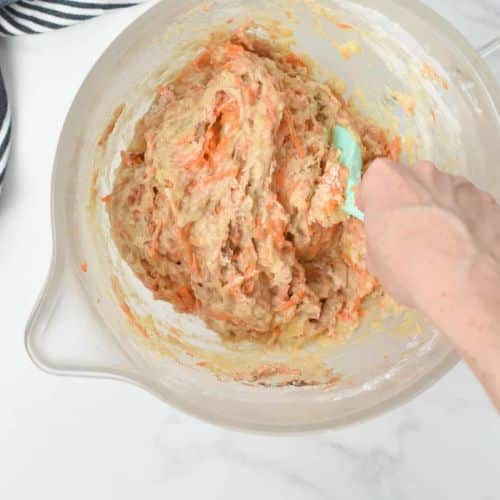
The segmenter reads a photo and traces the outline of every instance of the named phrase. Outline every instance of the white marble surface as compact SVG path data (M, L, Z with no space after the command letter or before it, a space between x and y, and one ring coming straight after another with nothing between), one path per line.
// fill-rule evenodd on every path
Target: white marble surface
M49 184L51 164L59 132L68 107L83 78L99 54L120 30L148 7L140 6L58 33L0 42L0 65L5 76L15 114L14 141L10 170L0 204L0 310L1 315L0 382L0 499L101 500L160 499L303 499L420 500L424 499L491 500L500 498L500 422L481 388L465 366L460 365L427 392L405 406L375 420L344 430L299 437L275 438L241 434L216 428L181 414L138 389L114 382L56 378L38 371L28 359L23 346L23 326L45 277L50 257L49 206ZM500 0L429 0L425 1L456 25L476 47L500 34Z

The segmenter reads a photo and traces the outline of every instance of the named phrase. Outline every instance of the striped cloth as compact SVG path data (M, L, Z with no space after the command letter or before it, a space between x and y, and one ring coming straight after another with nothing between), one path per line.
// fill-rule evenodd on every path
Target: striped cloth
M90 1L84 0L0 0L0 36L12 36L41 33L52 30L63 28L78 22L92 18L115 9L132 6L146 0L94 0ZM0 70L0 192L6 170L11 141L11 112L2 76Z

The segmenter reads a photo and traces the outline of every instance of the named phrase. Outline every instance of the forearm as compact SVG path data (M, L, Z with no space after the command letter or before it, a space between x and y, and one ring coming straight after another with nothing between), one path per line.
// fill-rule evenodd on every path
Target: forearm
M500 411L500 378L499 373L500 357L500 266L493 258L487 256L477 260L464 271L435 287L435 292L426 296L419 305L444 335L448 337L461 355L478 377L490 395L498 410Z

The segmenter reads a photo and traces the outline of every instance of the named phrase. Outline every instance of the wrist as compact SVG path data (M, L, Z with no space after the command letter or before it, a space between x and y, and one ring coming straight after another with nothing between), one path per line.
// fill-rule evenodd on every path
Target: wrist
M466 280L468 285L462 293L463 298L456 309L454 322L448 331L441 329L454 344L464 359L476 374L489 393L500 412L500 379L499 375L500 359L500 295L498 291L500 280L500 263L490 254L480 256L471 264Z
M472 323L484 326L496 327L496 320L500 325L500 298L498 292L498 285L500 281L500 263L490 255L479 254L471 258L459 262L457 261L445 271L438 273L427 290L418 290L416 296L416 306L430 317L429 318L449 336L456 336L458 332L454 334L448 331L454 325L459 332Z
M498 283L500 283L500 263L491 255L479 255L459 272L455 273L443 288L437 287L434 294L425 294L425 299L419 306L440 331L450 340L463 358L471 367L498 405L500 405L500 379L498 375L498 366L500 366L500 296L498 292Z

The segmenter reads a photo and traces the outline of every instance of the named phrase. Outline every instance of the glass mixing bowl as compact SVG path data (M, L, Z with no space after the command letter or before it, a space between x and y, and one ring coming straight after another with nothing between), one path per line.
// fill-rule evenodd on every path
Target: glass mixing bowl
M225 363L251 364L256 355L260 362L277 363L282 353L257 350L248 345L227 346L195 319L177 313L167 304L154 301L120 259L109 237L109 224L104 208L94 200L110 191L119 150L127 144L135 120L145 111L160 78L190 58L195 47L190 42L208 34L216 25L237 25L243 17L261 22L278 21L296 38L295 50L311 55L326 77L334 73L345 82L347 93L367 115L398 130L403 137L403 158L409 162L417 158L434 160L444 170L460 173L500 199L500 179L496 166L500 153L500 93L495 78L479 56L447 22L414 0L333 0L325 1L257 0L253 1L221 0L210 2L164 0L135 21L108 48L85 79L68 113L57 148L52 183L53 259L48 280L26 329L26 347L34 362L43 369L59 375L107 377L139 385L174 406L214 423L238 428L272 432L297 431L338 427L381 413L420 393L456 363L457 357L441 335L414 312L400 309L377 321L369 313L356 333L322 360L329 367L329 383L300 387L255 384L247 376L236 382L224 370ZM155 330L154 342L141 338L135 320L127 321L120 298L126 298L128 311ZM203 365L209 351L220 357L216 375ZM498 41L484 48L484 56L498 57ZM104 148L95 147L102 130L111 123ZM400 105L409 99L416 104L414 115ZM81 261L87 262L88 272L80 270ZM346 48L353 54L348 60L344 57ZM307 364L309 352L299 362Z

